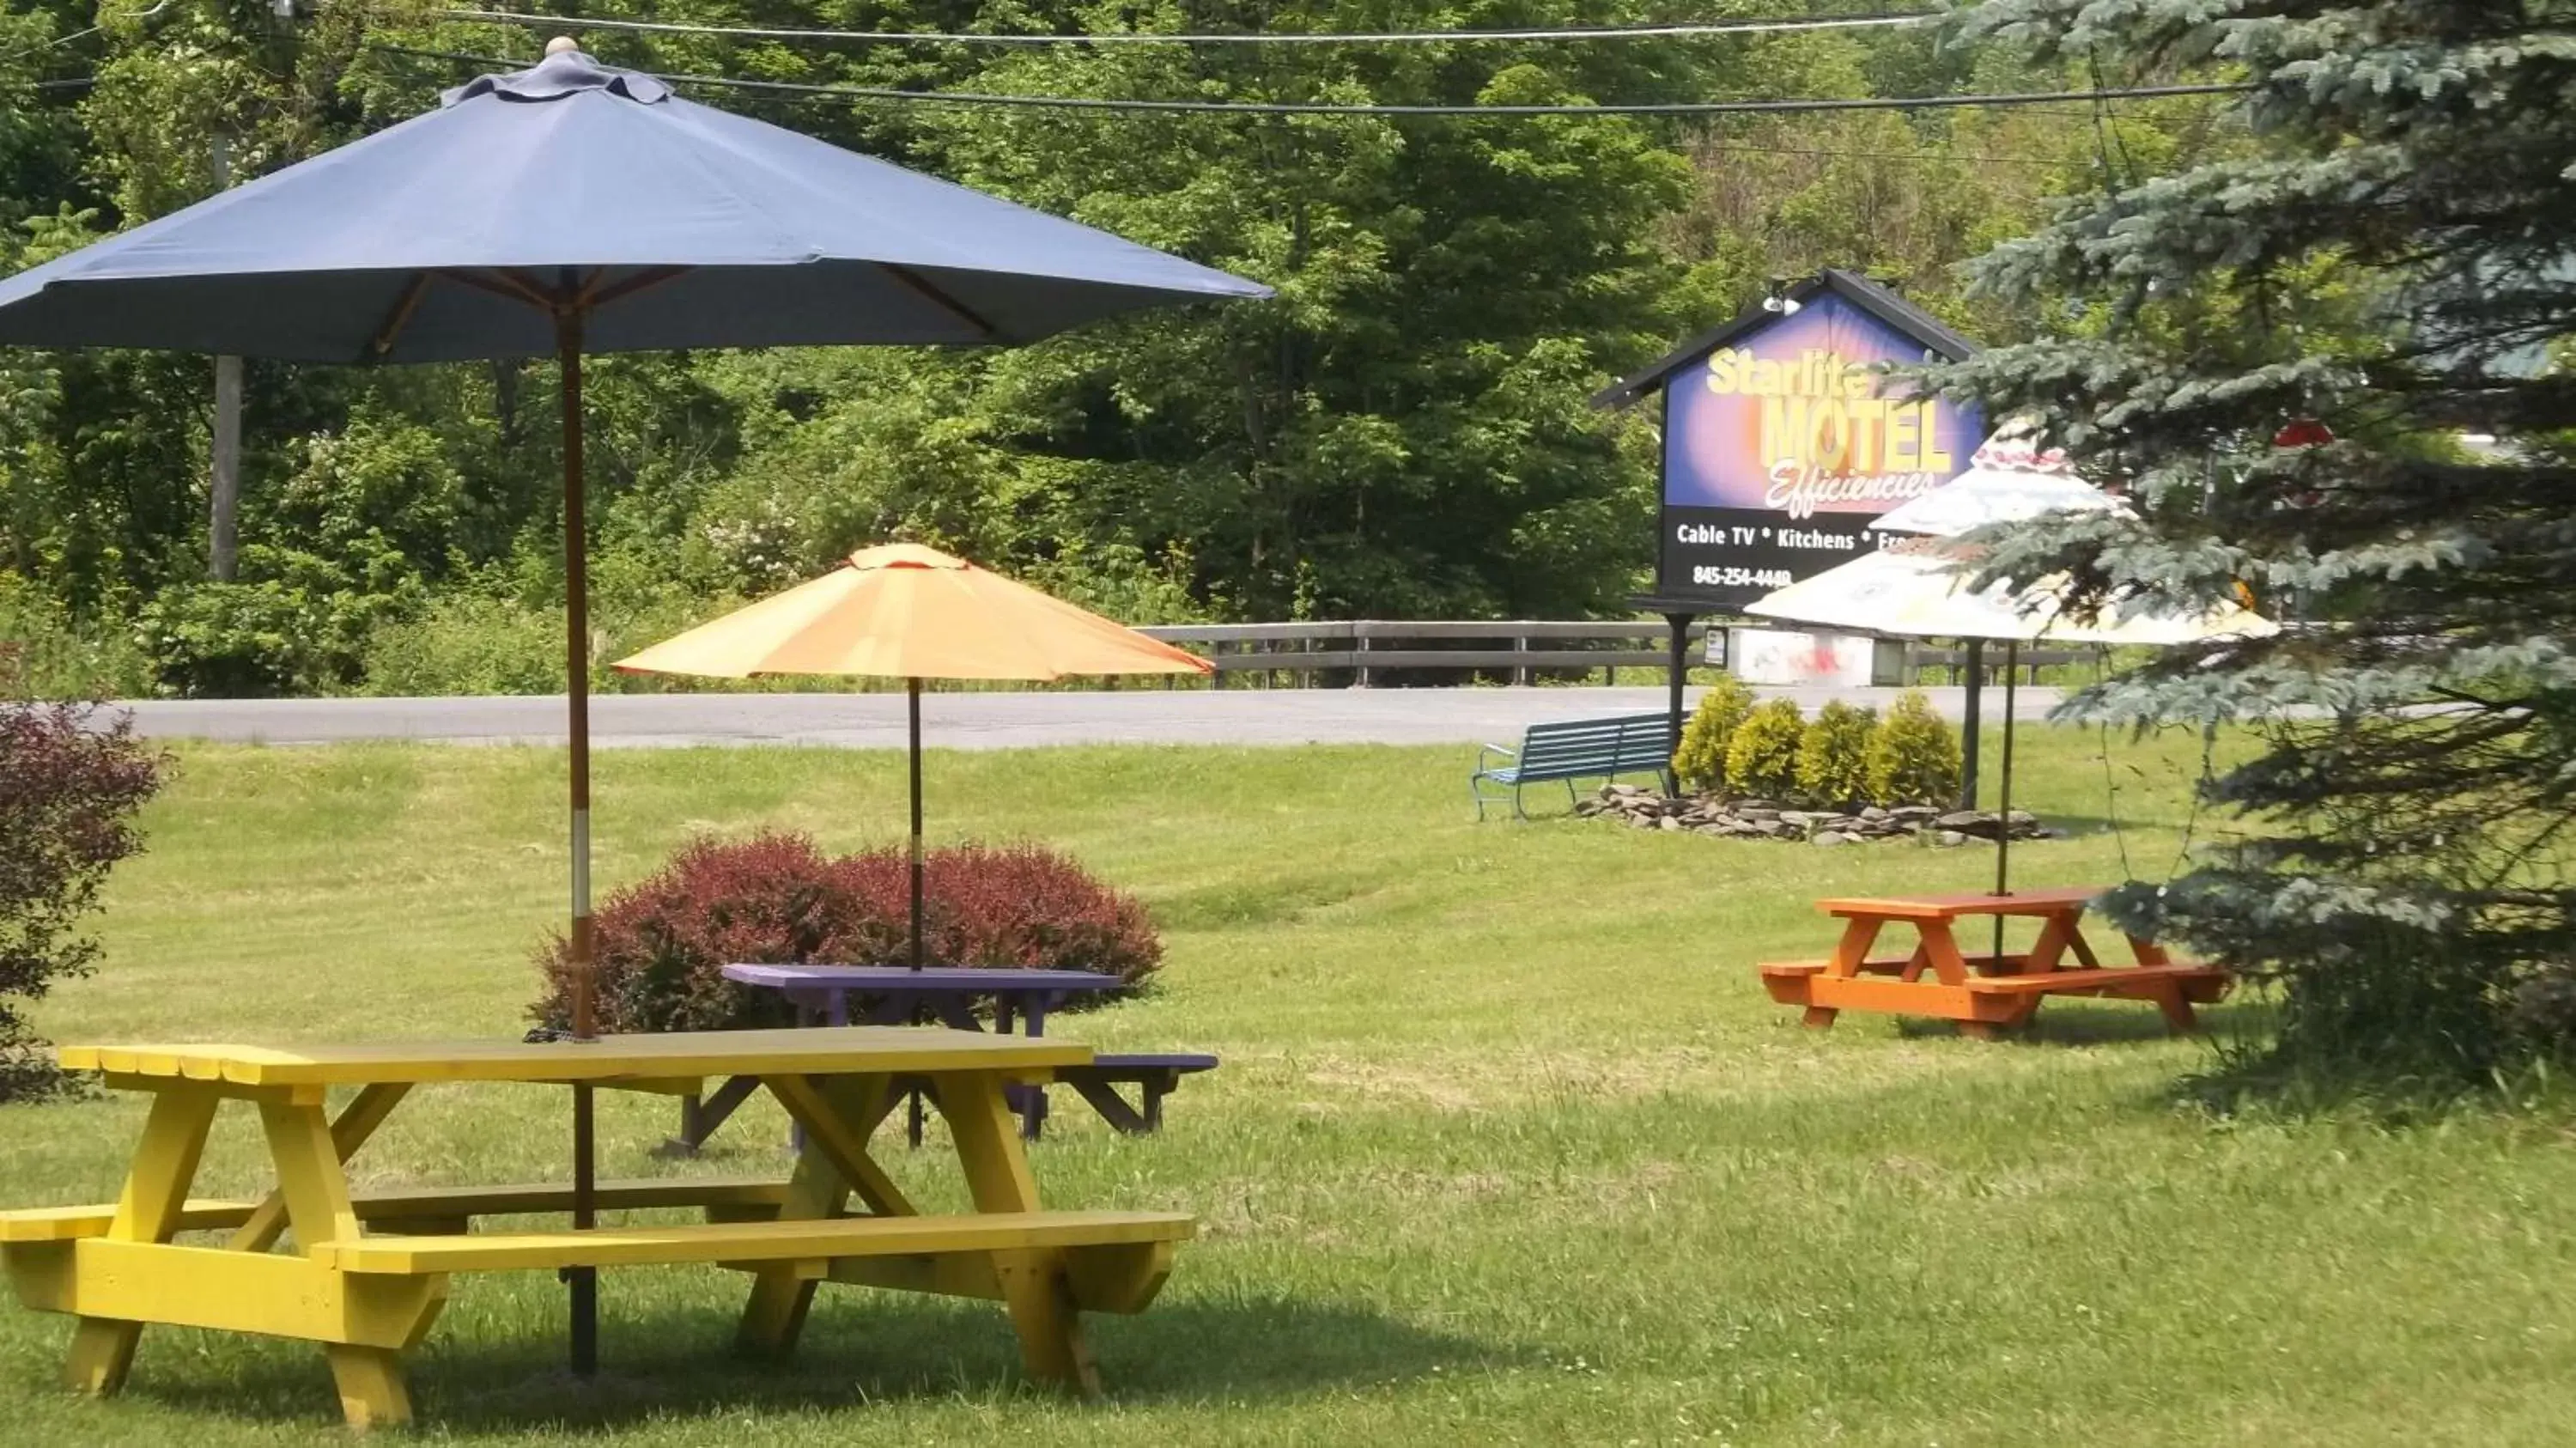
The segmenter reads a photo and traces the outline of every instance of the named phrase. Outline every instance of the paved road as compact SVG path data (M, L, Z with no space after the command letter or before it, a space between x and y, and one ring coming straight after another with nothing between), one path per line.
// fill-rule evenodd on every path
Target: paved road
M924 697L925 740L943 748L997 748L1098 743L1294 745L1308 743L1422 744L1512 740L1529 722L1663 709L1667 695L1662 688L1473 688L932 694ZM367 740L553 744L565 735L561 696L233 701L142 701L130 704L141 733L151 737L296 744ZM612 695L592 701L593 739L602 746L793 744L844 747L900 747L905 735L900 694ZM1883 705L1896 690L1798 689L1763 691L1797 699L1809 712L1831 698ZM2019 693L2019 718L2040 718L2059 698L2054 689L2026 688ZM1945 715L1958 717L1960 690L1926 690ZM1988 690L1984 707L1989 720L2001 717L2001 691Z

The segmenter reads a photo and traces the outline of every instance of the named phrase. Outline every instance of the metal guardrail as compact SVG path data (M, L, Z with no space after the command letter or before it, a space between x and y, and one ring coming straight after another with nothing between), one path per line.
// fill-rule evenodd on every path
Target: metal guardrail
M2096 651L2088 648L2024 646L2018 653L2020 666L2028 671L2024 683L2039 684L2041 668L2090 661ZM1964 665L1968 653L1963 648L1910 644L1907 651L1906 675L1917 682L1926 668L1941 667L1956 670ZM2001 646L1989 643L1983 651L1984 672L1992 682L2000 682L2004 655Z
M1305 680L1318 673L1349 672L1358 687L1370 687L1387 671L1413 670L1511 672L1513 683L1526 685L1534 672L1603 670L1614 685L1618 668L1667 668L1669 629L1662 619L1547 621L1367 620L1245 624L1144 626L1139 631L1169 643L1201 646L1216 667L1215 686L1224 688L1228 675L1295 675ZM1507 646L1427 648L1418 645L1450 640ZM1702 639L1706 625L1693 625L1689 638Z
M1528 684L1535 673L1603 671L1606 683L1615 684L1621 668L1668 669L1669 627L1660 617L1625 620L1370 620L1143 626L1138 631L1166 642L1197 648L1215 663L1214 687L1225 687L1230 675L1265 681L1280 675L1294 676L1302 686L1319 674L1348 674L1353 685L1370 688L1391 671L1509 672L1515 684ZM1918 677L1925 667L1961 668L1965 650L1917 644L1907 648L1907 677ZM2071 648L2025 648L2019 656L2035 684L2040 668L2083 660L2090 652ZM1710 625L1700 622L1689 629L1693 664ZM2002 650L1991 645L1983 655L1990 675L2001 669ZM1489 647L1421 647L1449 641Z

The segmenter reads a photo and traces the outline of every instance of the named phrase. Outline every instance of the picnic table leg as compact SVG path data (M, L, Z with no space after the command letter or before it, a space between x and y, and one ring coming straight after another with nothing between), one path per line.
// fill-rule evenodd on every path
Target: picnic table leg
M1026 1369L1034 1379L1068 1386L1088 1397L1101 1393L1097 1369L1082 1334L1064 1267L1063 1252L1056 1250L1018 1250L992 1253L994 1270L1021 1345ZM979 1212L1022 1213L1040 1209L1035 1185L996 1074L976 1073L941 1077L936 1084L944 1116L948 1118L975 1206Z
M410 1089L410 1083L380 1083L366 1086L328 1126L335 1159L345 1164L371 1136ZM264 1252L273 1247L288 1225L288 1204L282 1188L271 1192L256 1208L251 1218L227 1240L228 1250Z
M1163 1100L1177 1085L1180 1073L1176 1070L1167 1070L1155 1074L1143 1084L1143 1120L1147 1133L1158 1132L1162 1123Z
M2198 1032L2198 1024L2194 1010L2179 981L2165 980L2155 983L2152 996L2172 1033L2186 1035Z
M1918 934L1936 979L1946 986L1965 986L1973 973L1957 942L1951 923L1945 920L1928 919L1917 922ZM2022 1024L2036 1004L2035 999L2017 1012L2012 1020L2002 1023L1970 1019L1958 1021L1960 1032L1969 1038L1982 1041L1996 1040L2003 1029Z
M1949 922L1944 920L1930 919L1917 922L1917 929L1922 949L1937 980L1942 984L1952 986L1966 986L1971 973Z
M1039 1139L1048 1109L1046 1085L1031 1083L1018 1086L1023 1140L1034 1142ZM1031 1039L1043 1037L1048 998L1040 994L1030 1000L1024 1011L1024 1034ZM1009 1033L1005 1024L1004 1033Z
M666 1140L655 1154L667 1156L696 1156L709 1137L758 1089L757 1077L735 1076L726 1079L710 1096L693 1095L682 1098L682 1125L680 1135Z
M2081 932L2079 920L2070 919L2068 926L2068 946L2081 966L2088 969L2101 969L2101 962L2090 943Z
M804 1145L778 1220L812 1220L840 1214L853 1191L878 1215L911 1215L914 1207L866 1154L865 1144L892 1109L896 1097L888 1076L839 1078L781 1077L764 1081L803 1130ZM737 1333L737 1349L748 1355L777 1358L792 1353L807 1318L817 1283L799 1275L792 1265L783 1264L758 1271Z
M113 1241L166 1242L174 1235L176 1222L196 1173L219 1096L213 1090L191 1083L175 1083L157 1090L107 1237ZM75 1390L105 1396L119 1392L130 1370L142 1326L139 1322L83 1316L75 1329L64 1372L67 1384Z
M318 1099L311 1102L261 1101L260 1108L265 1133L278 1173L279 1191L299 1249L309 1256L331 1241L357 1239L362 1232L350 1199L333 1126ZM324 1344L346 1421L354 1429L401 1425L411 1420L411 1403L397 1349L345 1343ZM406 1341L418 1341L444 1302L444 1280L431 1283L412 1303Z
M2076 911L2071 910L2046 916L2039 935L2029 954L2022 963L2022 972L2032 974L2052 973L2059 969L2064 957L2072 947L2080 959L2091 965L2089 948L2081 943Z
M1875 918L1855 916L1847 919L1842 937L1827 965L1826 974L1850 978L1858 974L1881 930L1883 922ZM1829 1028L1839 1015L1838 1008L1810 1005L1803 1011L1802 1024L1812 1028Z

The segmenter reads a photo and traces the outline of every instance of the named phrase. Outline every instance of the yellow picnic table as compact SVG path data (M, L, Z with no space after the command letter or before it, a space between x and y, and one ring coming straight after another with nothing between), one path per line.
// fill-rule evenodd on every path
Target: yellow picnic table
M1096 1393L1099 1382L1077 1324L1079 1311L1139 1312L1155 1297L1193 1220L1171 1212L1043 1211L1003 1090L1092 1059L1079 1043L932 1028L840 1027L616 1037L589 1042L460 1041L268 1048L230 1044L63 1048L62 1064L154 1098L117 1203L0 1212L0 1255L25 1306L79 1316L66 1371L73 1387L105 1395L122 1386L144 1324L160 1323L273 1335L323 1343L348 1421L357 1428L408 1421L411 1409L399 1354L420 1341L444 1302L451 1273L714 1262L753 1277L739 1338L747 1351L789 1352L821 1280L1002 1300L1032 1376ZM471 1233L473 1217L571 1211L570 1186L432 1187L353 1193L343 1166L415 1086L432 1083L542 1083L681 1092L733 1075L755 1077L803 1128L804 1148L786 1180L667 1178L597 1184L600 1209L701 1208L704 1223ZM869 1140L902 1093L921 1084L949 1122L974 1212L923 1216L868 1155ZM257 1107L278 1187L261 1201L191 1199L188 1193L217 1108L229 1099ZM329 1087L359 1088L335 1118L325 1112ZM177 1245L178 1232L227 1233L219 1245Z

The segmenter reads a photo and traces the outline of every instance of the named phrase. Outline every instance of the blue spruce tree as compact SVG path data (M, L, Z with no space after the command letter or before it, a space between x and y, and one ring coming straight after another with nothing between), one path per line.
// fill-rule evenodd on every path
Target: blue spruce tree
M1961 24L1970 38L2008 41L2101 79L2219 79L2246 85L2223 118L2244 132L2223 158L2068 204L2050 226L1975 263L1974 285L2061 339L1997 348L1934 375L1938 387L2004 415L2034 414L2092 475L2125 485L2137 516L2050 521L1997 536L1990 572L2020 578L2067 570L2088 607L2249 597L2286 626L2276 638L2183 649L2081 694L2071 707L2096 720L2240 724L2260 745L2204 786L2243 825L2167 886L2128 886L2107 907L2125 924L2175 938L2282 986L2285 1007L2264 1063L2305 1077L2451 1087L2571 1043L2576 898L2565 873L2576 769L2576 381L2557 360L2576 319L2576 5L2548 0L1985 0Z

